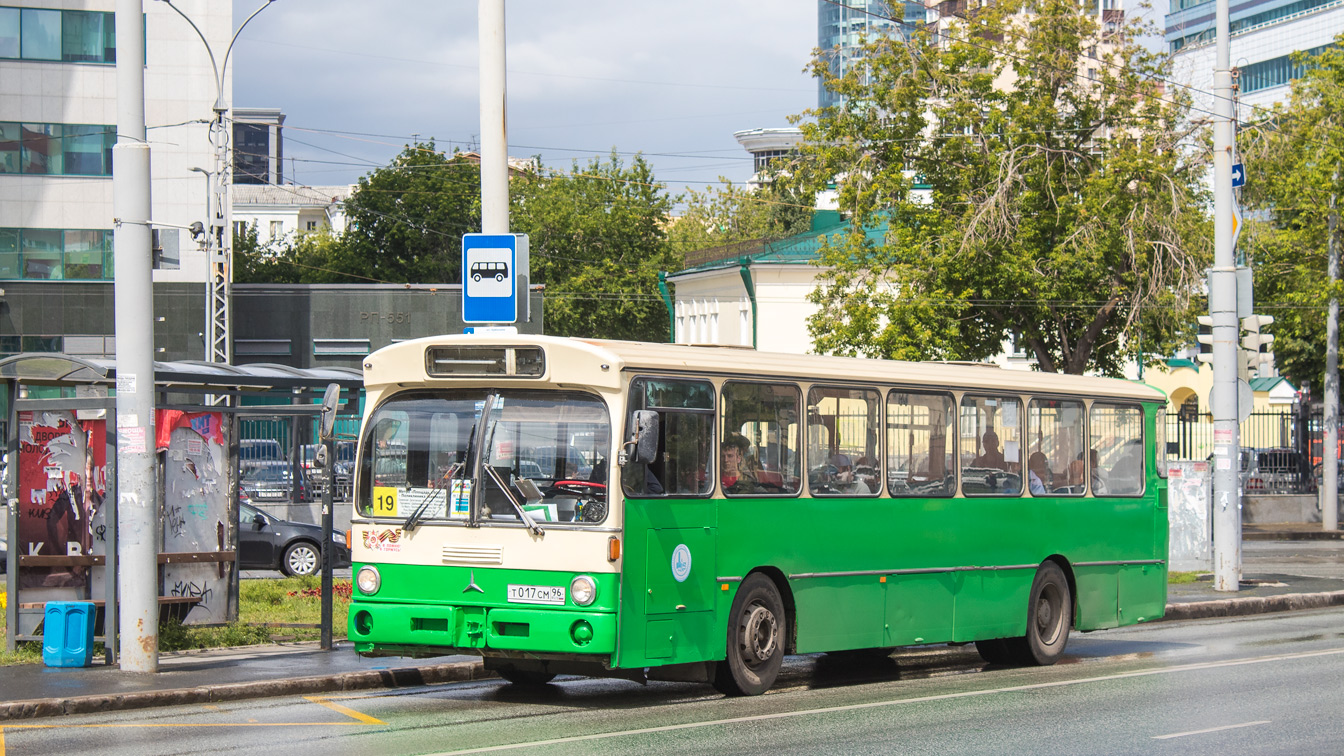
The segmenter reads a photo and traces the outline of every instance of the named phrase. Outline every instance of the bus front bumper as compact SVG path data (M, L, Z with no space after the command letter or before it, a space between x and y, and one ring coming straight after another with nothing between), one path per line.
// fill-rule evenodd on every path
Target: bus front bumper
M423 646L459 649L490 649L550 653L611 654L615 651L616 615L612 613L543 609L499 608L429 604L400 604L357 601L349 608L348 635L358 652L370 652L381 646Z

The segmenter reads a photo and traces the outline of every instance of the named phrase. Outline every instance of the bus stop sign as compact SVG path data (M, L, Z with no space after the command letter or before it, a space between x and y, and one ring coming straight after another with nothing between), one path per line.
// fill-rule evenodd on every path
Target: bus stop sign
M463 301L462 320L464 324L510 324L519 321L519 300L528 296L528 237L523 234L471 234L463 235L462 251Z

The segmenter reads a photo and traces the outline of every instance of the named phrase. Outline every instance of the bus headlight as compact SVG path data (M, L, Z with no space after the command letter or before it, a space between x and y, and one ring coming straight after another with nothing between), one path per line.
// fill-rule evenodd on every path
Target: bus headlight
M575 605L582 606L587 606L593 603L596 597L596 587L595 583L591 577L584 575L574 577L570 585L570 595Z
M375 593L379 590L381 581L380 575L377 569L369 564L360 568L357 573L356 582L360 592L367 595L371 595Z

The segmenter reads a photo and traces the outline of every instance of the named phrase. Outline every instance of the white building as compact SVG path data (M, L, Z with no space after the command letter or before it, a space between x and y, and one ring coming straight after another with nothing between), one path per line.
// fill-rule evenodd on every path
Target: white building
M117 100L115 61L114 0L0 0L0 281L110 281L113 276L112 148L115 143ZM151 150L152 222L181 226L206 219L206 178L191 168L211 168L213 155L203 120L211 117L217 87L208 51L187 22L164 3L145 3L145 112ZM166 227L160 230L168 266L154 270L154 281L199 282L207 280L206 258L186 233ZM232 3L180 0L176 4L193 19L216 50L224 50L232 36ZM232 78L225 77L226 101ZM174 270L172 247L178 247Z
M312 187L288 185L250 184L233 184L232 189L232 218L234 225L234 239L238 238L246 226L256 228L259 243L290 244L301 234L323 230L338 234L346 229L345 202L355 187L348 185Z
M1304 51L1315 52L1332 42L1344 29L1344 0L1253 0L1230 7L1230 60L1238 74L1239 119L1254 120L1264 115L1259 109L1287 101L1291 80L1301 74L1301 68L1293 64L1291 57L1294 52ZM1191 88L1196 114L1213 112L1213 72L1215 65L1214 21L1215 3L1210 0L1170 0L1170 11L1166 17L1165 41L1169 50L1175 53L1173 79Z

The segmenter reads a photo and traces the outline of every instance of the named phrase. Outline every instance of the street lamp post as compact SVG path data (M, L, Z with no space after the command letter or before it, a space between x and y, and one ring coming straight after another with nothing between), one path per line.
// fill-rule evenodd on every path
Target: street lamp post
M196 168L191 169L206 174L209 180L208 210L209 220L206 238L210 277L207 289L206 362L231 362L230 313L231 281L232 277L229 181L231 167L229 137L229 128L226 121L229 108L224 95L224 79L233 45L249 22L276 0L267 0L249 16L234 33L221 61L216 62L214 51L205 35L196 23L169 0L158 0L173 9L195 30L203 43L209 56L217 89L217 97L212 109L214 114L209 126L209 137L214 151L214 167L212 171Z

